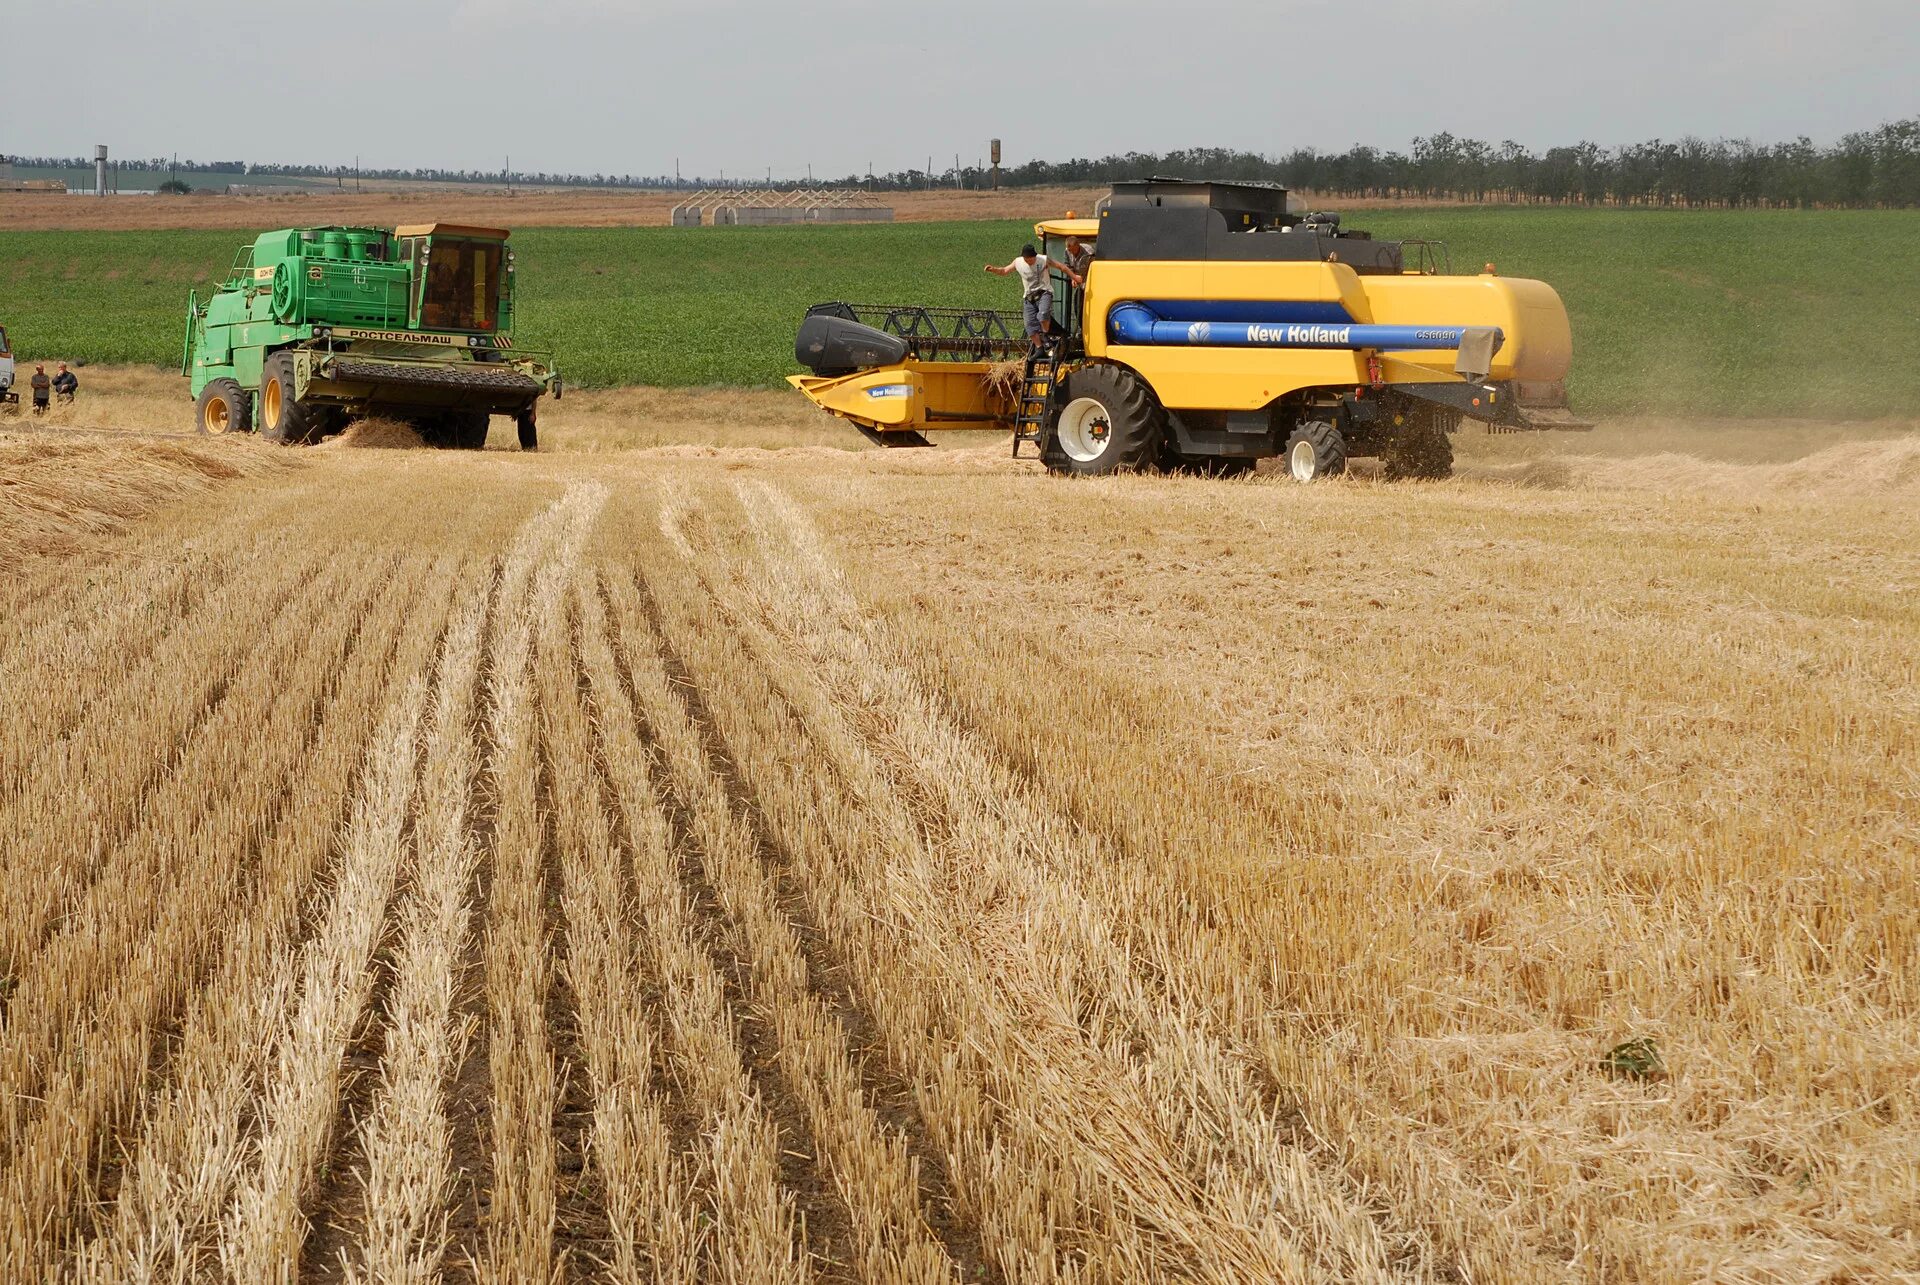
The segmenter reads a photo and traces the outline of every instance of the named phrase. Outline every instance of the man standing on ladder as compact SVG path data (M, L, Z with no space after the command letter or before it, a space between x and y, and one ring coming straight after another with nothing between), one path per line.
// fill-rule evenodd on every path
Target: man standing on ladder
M1038 254L1034 245L1030 243L1023 247L1020 256L1005 266L985 265L985 271L998 276L1019 275L1023 289L1023 321L1026 335L1033 348L1038 349L1047 342L1046 335L1051 328L1053 293L1048 273L1050 269L1058 269L1077 287L1082 278L1069 266Z

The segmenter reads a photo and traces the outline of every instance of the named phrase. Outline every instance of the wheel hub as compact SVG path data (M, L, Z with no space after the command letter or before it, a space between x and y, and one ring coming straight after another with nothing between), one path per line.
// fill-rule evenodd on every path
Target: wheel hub
M1318 461L1316 449L1311 442L1303 440L1295 444L1289 455L1289 469L1296 481L1305 482L1312 481L1318 470Z
M1100 459L1111 441L1112 421L1107 408L1094 398L1084 397L1071 401L1061 413L1057 428L1057 437L1062 450L1075 461L1085 463Z

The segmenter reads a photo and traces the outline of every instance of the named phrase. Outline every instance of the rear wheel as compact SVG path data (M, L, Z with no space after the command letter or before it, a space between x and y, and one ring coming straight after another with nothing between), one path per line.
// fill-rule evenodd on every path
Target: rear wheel
M198 433L215 436L247 431L251 426L249 422L250 400L237 381L229 378L216 378L205 385L195 403L195 422Z
M322 409L303 405L295 399L294 364L291 354L283 352L269 356L263 366L259 408L259 432L265 439L285 444L303 444L317 439L326 428L329 417Z
M425 418L420 423L420 431L429 444L442 449L479 450L485 447L491 418L484 412L453 411Z
M1297 482L1306 483L1345 472L1347 457L1347 447L1343 436L1334 424L1320 420L1308 420L1298 425L1289 436L1284 453L1289 473Z
M1445 419L1438 413L1423 410L1412 417L1393 434L1384 445L1382 455L1384 476L1390 480L1411 479L1441 479L1451 476L1453 469L1453 453Z
M535 411L530 407L516 414L516 423L519 447L524 451L535 451L538 446L537 425Z
M1067 378L1067 401L1055 417L1043 445L1042 458L1050 472L1091 476L1143 469L1155 464L1166 435L1166 414L1142 377L1124 367L1102 363L1083 367Z

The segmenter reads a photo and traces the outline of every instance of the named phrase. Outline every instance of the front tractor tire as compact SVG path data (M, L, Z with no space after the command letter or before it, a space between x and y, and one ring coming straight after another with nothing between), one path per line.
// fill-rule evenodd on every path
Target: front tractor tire
M316 440L326 429L329 417L319 408L301 404L295 397L294 362L291 354L283 352L270 355L263 365L259 404L259 433L265 439L284 444L304 444Z
M1166 415L1146 381L1126 367L1098 362L1073 372L1067 379L1065 402L1054 416L1043 445L1042 458L1048 470L1058 475L1096 476L1154 467L1167 433Z
M1303 484L1338 475L1345 471L1348 455L1345 438L1333 423L1321 420L1309 420L1299 424L1288 437L1284 454L1289 474L1295 481Z
M1423 411L1398 428L1382 448L1383 475L1389 480L1416 479L1445 479L1453 473L1453 451L1445 420L1437 413Z
M207 382L196 400L195 409L195 426L200 435L221 436L247 431L250 427L250 398L235 379L217 378Z
M538 439L536 413L532 406L516 414L516 426L519 446L522 451L535 451L538 447Z

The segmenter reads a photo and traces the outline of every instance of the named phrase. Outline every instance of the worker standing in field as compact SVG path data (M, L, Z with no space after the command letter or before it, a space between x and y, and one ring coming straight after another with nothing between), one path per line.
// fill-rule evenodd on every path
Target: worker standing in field
M67 363L61 362L57 373L51 381L52 391L61 403L69 404L73 401L78 385L77 377L69 370Z
M986 265L985 271L1002 276L1018 274L1023 288L1023 320L1025 332L1031 344L1036 348L1042 345L1051 326L1053 298L1049 269L1058 268L1075 286L1080 284L1080 276L1067 265L1038 254L1034 245L1029 243L1023 247L1020 256L1005 266Z
M35 372L30 381L33 410L36 415L45 414L49 407L51 382L45 371L44 363L36 363Z

